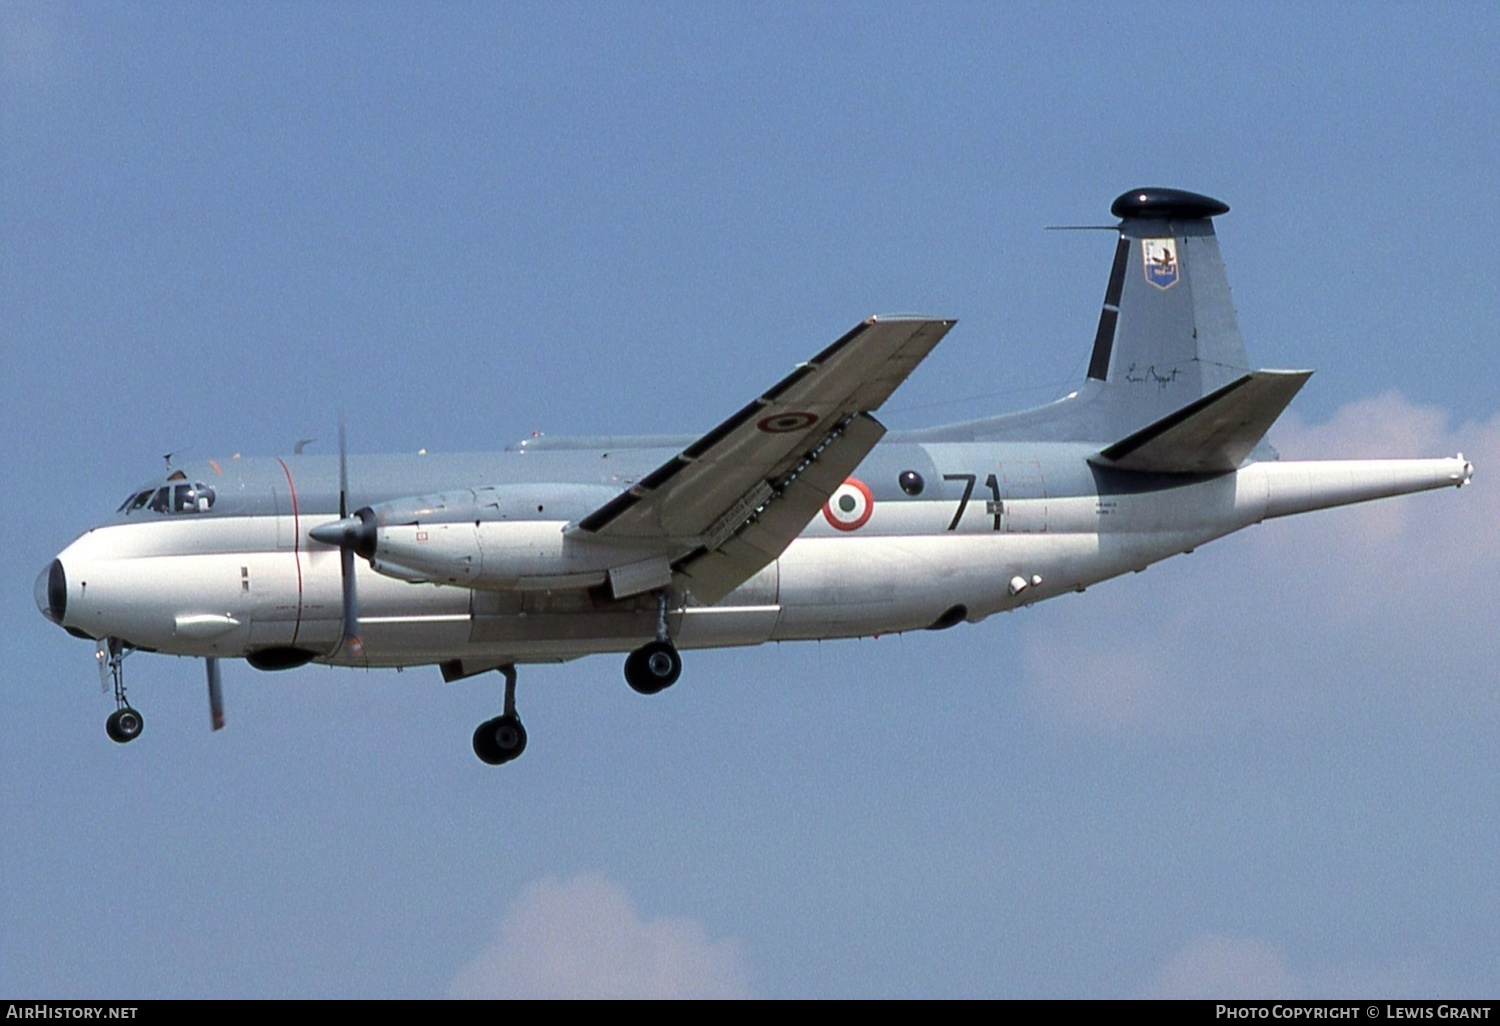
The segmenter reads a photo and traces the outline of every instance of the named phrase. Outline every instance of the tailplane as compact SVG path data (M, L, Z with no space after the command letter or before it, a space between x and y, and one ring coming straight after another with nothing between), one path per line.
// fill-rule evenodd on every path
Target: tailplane
M916 433L914 437L1094 442L1104 446L1093 462L1118 469L1174 473L1211 473L1232 470L1247 458L1275 458L1263 436L1311 373L1307 371L1252 371L1248 363L1212 219L1228 212L1227 204L1200 194L1168 188L1140 188L1119 196L1112 205L1119 235L1084 385L1066 399L1038 409Z
M1247 374L1100 451L1091 461L1112 468L1157 473L1216 473L1234 470L1250 455L1277 418L1309 378L1311 371L1258 371Z

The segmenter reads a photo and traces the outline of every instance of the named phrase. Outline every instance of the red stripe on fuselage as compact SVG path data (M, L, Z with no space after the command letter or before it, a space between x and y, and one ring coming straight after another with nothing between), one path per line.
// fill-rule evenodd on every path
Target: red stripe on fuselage
M292 476L286 464L280 457L275 457L285 473L291 499L294 528L294 559L297 575L297 608L293 637L290 644L295 645L299 635L303 601L303 589L302 570L300 560L300 516L296 491Z

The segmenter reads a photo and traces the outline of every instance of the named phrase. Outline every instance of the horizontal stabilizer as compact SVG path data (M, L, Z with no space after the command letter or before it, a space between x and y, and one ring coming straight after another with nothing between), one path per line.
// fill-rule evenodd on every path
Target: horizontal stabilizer
M1245 460L1311 375L1313 371L1280 371L1260 370L1245 375L1102 450L1092 461L1098 465L1134 471L1165 473L1211 473L1233 471Z

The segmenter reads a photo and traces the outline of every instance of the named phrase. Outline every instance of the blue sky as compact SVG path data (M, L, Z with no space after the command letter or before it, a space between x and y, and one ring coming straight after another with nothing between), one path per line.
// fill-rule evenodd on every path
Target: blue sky
M1497 772L1500 768L1497 300L1500 16L1492 5L1077 5L825 4L71 5L0 5L0 400L13 509L0 626L8 683L0 689L0 994L48 996L403 996L594 993L814 996L1309 994L1493 996L1500 981ZM342 409L355 451L482 450L528 435L702 431L869 313L916 310L960 323L881 415L899 428L1043 402L1081 378L1113 243L1105 233L1045 233L1046 224L1104 224L1113 197L1144 183L1193 188L1232 205L1218 227L1252 361L1319 371L1271 436L1287 457L1468 454L1478 467L1474 487L1266 525L1088 593L943 634L690 654L682 683L650 701L627 690L614 657L522 670L520 703L532 741L524 759L497 772L473 759L469 734L500 707L500 677L444 686L435 670L359 673L314 667L275 676L226 666L228 729L209 734L200 664L137 654L126 665L147 733L127 749L108 743L91 649L41 620L29 593L38 568L160 466L161 452L284 454L303 436L328 452Z

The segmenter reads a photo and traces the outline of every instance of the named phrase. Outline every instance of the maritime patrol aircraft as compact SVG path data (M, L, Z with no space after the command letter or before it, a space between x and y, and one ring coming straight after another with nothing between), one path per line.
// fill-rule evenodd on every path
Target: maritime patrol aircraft
M34 593L42 614L74 635L95 641L101 676L115 697L106 732L121 744L140 735L144 719L127 701L121 663L134 650L205 658L212 724L223 725L220 659L239 658L264 671L316 662L361 668L436 665L447 682L497 670L505 676L504 712L476 728L472 749L489 765L516 759L528 740L515 706L516 666L625 652L624 677L637 692L655 694L679 680L682 650L953 628L1131 572L1270 518L1470 482L1472 465L1456 458L1282 462L1263 437L1312 372L1249 368L1212 221L1230 209L1219 200L1172 188L1140 188L1113 201L1118 241L1084 383L1060 401L1018 413L892 433L873 415L955 323L947 318L870 317L699 437L530 438L496 454L348 457L341 427L338 456L211 460L180 466L132 492L108 521L82 534L39 574Z

